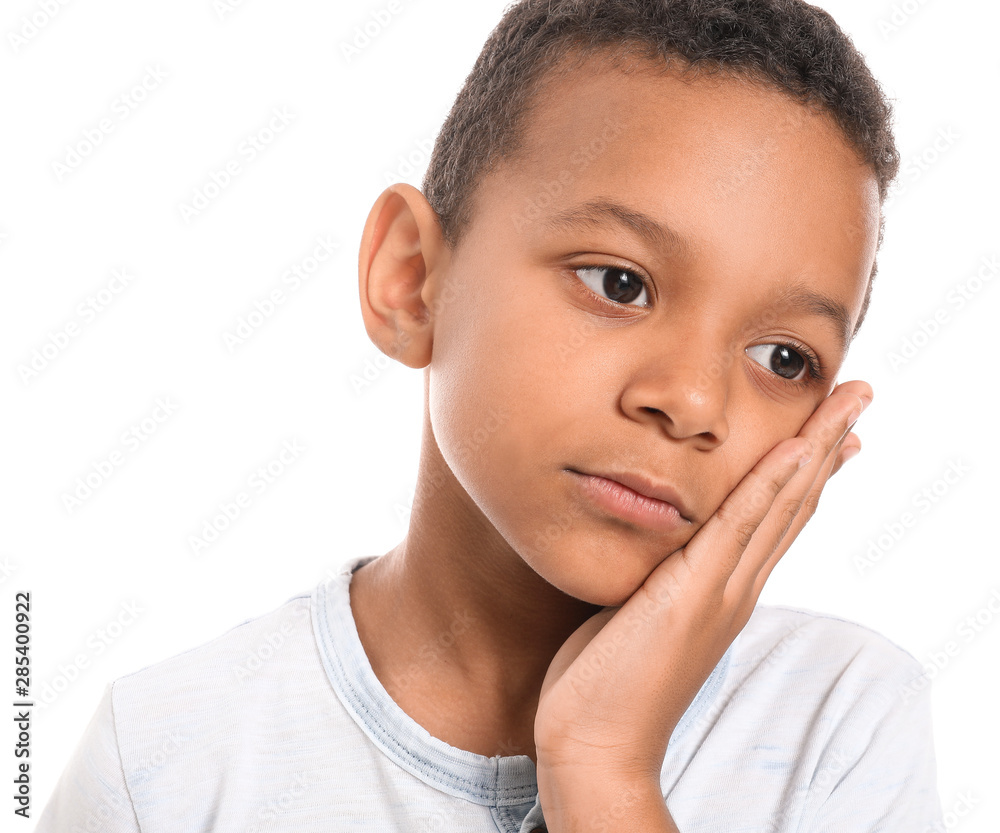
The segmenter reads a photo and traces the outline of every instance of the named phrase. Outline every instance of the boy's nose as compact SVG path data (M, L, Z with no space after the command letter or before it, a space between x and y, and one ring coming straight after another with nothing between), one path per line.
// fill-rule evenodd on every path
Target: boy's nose
M728 393L729 367L712 373L703 363L681 359L648 365L637 373L628 383L622 397L622 407L629 416L638 421L658 423L669 436L676 440L694 438L700 447L707 450L725 442L729 434L726 409Z

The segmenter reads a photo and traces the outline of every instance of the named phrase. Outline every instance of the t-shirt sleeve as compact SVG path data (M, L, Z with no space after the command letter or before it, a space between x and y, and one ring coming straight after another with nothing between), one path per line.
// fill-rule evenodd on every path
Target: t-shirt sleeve
M937 789L936 762L932 734L930 682L922 672L894 686L881 686L870 691L866 703L856 704L877 718L861 725L868 725L867 736L852 733L848 744L838 744L838 748L816 772L816 782L829 781L829 793L819 807L814 822L808 829L817 833L898 833L931 833L944 830L941 804Z
M73 830L99 830L103 833L141 833L125 780L115 725L112 698L112 683L106 688L96 711L62 774L40 817L35 833L62 833Z

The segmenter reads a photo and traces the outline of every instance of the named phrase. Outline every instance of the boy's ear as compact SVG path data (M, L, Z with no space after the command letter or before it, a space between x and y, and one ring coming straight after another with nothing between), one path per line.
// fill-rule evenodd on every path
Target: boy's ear
M432 319L430 312L440 279L447 267L449 252L444 242L436 213L419 190L405 183L398 183L389 187L380 195L370 212L365 225L359 253L359 290L363 320L369 337L382 352L412 368L423 368L431 361Z

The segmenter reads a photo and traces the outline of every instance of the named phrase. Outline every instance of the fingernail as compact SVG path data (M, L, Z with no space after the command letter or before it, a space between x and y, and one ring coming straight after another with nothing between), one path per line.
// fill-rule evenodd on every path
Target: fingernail
M860 448L852 446L842 450L842 461L845 463L854 457L860 452Z
M808 463L810 462L813 456L813 451L811 445L810 445L809 449L802 452L802 453L798 460L797 467L799 470Z

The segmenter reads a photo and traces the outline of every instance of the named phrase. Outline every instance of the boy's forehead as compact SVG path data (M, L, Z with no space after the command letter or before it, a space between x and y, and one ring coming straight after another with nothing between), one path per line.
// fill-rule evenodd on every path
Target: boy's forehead
M536 94L521 126L523 143L519 160L538 167L569 166L581 173L603 161L607 165L643 167L642 162L663 161L681 152L688 158L710 163L719 174L732 171L726 161L736 156L742 176L729 184L733 190L755 174L763 174L784 156L785 165L798 164L802 173L854 168L858 179L876 179L851 147L829 112L802 104L783 91L732 72L693 70L640 58L624 63L620 56L597 57L549 73Z
M678 257L721 242L748 253L756 242L761 257L790 256L789 268L800 268L790 261L807 252L812 259L843 273L856 273L866 285L877 245L880 209L876 176L854 151L829 113L804 106L785 93L743 77L717 73L687 73L637 59L624 71L605 59L577 62L569 71L552 73L542 85L521 127L523 144L516 158L482 181L484 204L493 201L499 213L520 223L525 240L548 229L552 219L602 198L620 205L668 230L664 240Z

